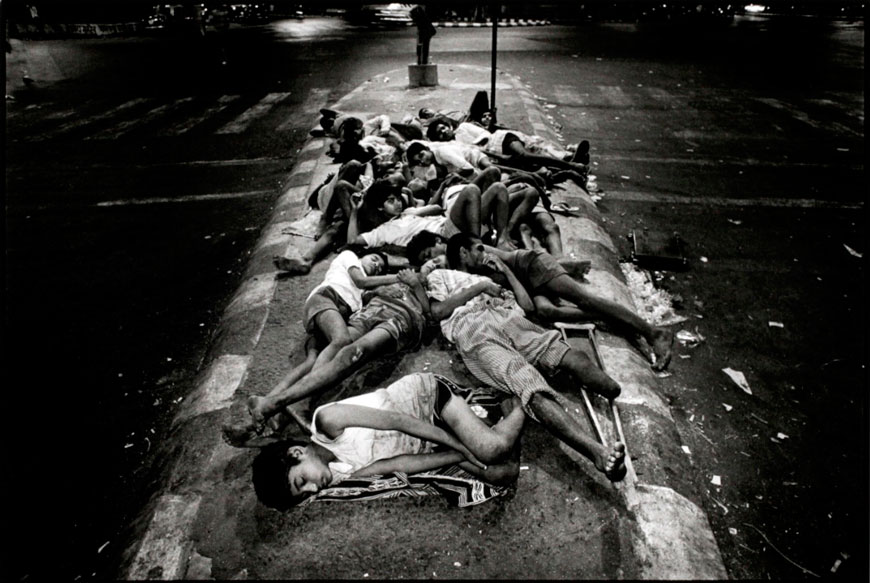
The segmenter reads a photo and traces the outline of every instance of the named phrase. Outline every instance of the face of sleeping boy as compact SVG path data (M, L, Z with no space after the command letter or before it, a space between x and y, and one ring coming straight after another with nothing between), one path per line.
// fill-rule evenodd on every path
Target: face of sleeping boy
M392 217L400 216L404 209L404 205L400 197L395 194L390 194L385 199L380 209L386 214Z
M432 122L436 124L436 129L432 131L434 131L434 136L436 141L448 141L454 139L454 133L451 127L446 123L438 121L440 122Z
M409 160L410 166L416 166L427 167L431 165L434 161L434 153L430 150L421 150Z
M380 255L374 254L369 254L364 256L359 260L365 273L370 276L377 275L383 272L384 268L384 262Z
M297 459L298 463L288 470L288 479L291 495L295 497L306 494L314 494L327 487L332 480L332 473L326 464L318 457L310 452L306 447L294 446L288 449L288 455Z
M443 241L438 241L433 245L422 250L418 257L418 263L423 264L430 260L441 257L446 264L446 255L447 243ZM443 265L439 265L439 267L443 267Z
M424 262L420 269L420 273L424 280L434 270L448 267L446 253L441 255L438 255Z

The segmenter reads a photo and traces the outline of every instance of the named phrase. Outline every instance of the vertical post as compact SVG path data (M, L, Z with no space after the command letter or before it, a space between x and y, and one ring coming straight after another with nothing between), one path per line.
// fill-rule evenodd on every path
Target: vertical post
M497 121L496 92L496 78L497 56L497 36L499 9L499 2L491 2L492 22L492 53L491 76L491 100L490 104L491 112L491 125L495 125Z

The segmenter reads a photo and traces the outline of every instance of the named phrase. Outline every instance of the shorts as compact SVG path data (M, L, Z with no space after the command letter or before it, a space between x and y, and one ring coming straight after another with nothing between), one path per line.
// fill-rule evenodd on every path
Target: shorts
M307 299L303 308L303 321L305 329L309 334L314 333L316 324L315 323L316 316L326 310L337 310L346 322L351 317L352 311L350 307L340 295L332 288L327 286L318 290Z
M535 292L558 276L568 274L565 270L552 255L541 250L518 250L516 258L516 274L523 284L530 291Z
M389 298L376 295L366 306L349 317L348 325L359 331L363 335L374 329L383 329L389 333L396 343L396 352L407 350L415 348L421 341L425 322L421 314L416 314L401 303Z
M438 233L446 239L448 239L454 235L459 233L462 231L454 223L448 215L445 221L440 228Z

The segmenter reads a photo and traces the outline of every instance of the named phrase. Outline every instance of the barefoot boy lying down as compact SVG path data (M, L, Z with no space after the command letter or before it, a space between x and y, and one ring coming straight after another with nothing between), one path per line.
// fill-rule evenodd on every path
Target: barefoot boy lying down
M254 465L254 484L263 503L279 507L289 507L307 497L348 478L387 474L393 472L418 473L456 464L472 474L492 484L503 485L517 480L519 454L517 442L526 416L516 402L506 401L509 410L501 421L490 427L477 417L462 397L454 393L451 381L431 373L413 373L405 376L385 388L318 407L312 416L310 443L279 442L263 450Z

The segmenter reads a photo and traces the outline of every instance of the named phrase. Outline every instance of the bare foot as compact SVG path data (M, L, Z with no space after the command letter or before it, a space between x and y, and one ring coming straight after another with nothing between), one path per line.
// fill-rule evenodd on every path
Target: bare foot
M273 256L273 263L277 269L293 274L306 274L310 272L312 264L300 258L291 258L280 256Z
M503 416L503 417L507 417L513 410L518 408L522 409L522 402L520 398L516 396L511 396L511 397L504 399L500 402L500 406Z
M247 403L248 411L252 419L252 426L256 429L257 433L261 433L264 429L266 421L265 412L266 398L254 395L248 398Z
M596 468L603 473L610 481L615 482L621 481L626 475L625 458L625 447L623 443L619 442L615 442L610 451L602 448L594 461Z
M242 423L235 425L224 425L222 431L223 438L225 442L232 446L242 448L256 448L263 447L282 440L282 438L275 432L265 435L257 430L251 423Z
M577 279L583 280L589 272L591 268L591 261L586 260L582 261L576 261L572 260L560 259L559 263L566 271L569 275Z
M652 341L650 342L653 352L654 362L653 360L652 368L657 371L665 370L671 359L673 350L674 336L673 332L669 329L662 327L656 327L653 331Z

